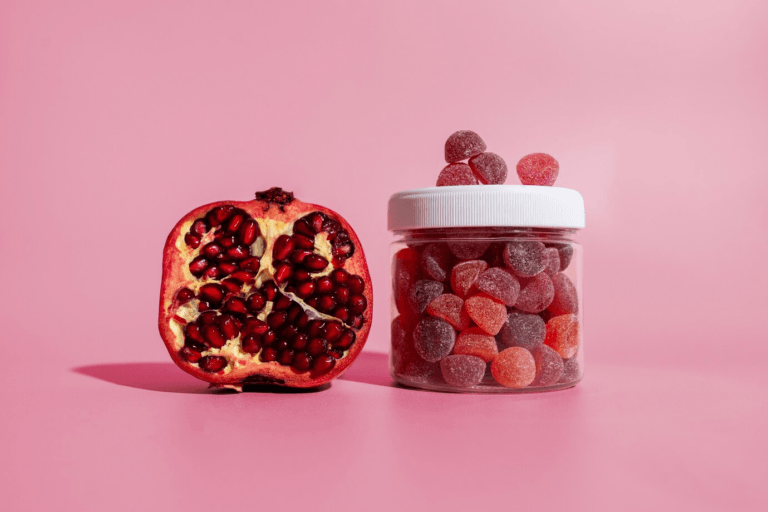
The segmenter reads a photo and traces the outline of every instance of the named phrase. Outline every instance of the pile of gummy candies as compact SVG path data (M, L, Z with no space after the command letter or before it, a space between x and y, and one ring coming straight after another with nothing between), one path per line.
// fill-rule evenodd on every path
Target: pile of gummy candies
M546 387L577 382L581 373L577 359L581 335L576 287L564 272L573 257L573 246L561 243L553 244L531 241L463 241L408 245L396 253L393 263L393 292L398 315L392 322L392 365L395 375L407 383L447 385L456 388L468 388L479 385L489 372L496 384L509 388ZM507 179L507 166L501 157L486 150L485 142L473 131L459 131L450 136L445 145L446 166L439 175L437 186L501 184ZM543 152L524 156L517 165L517 172L523 185L553 185L560 167L555 159Z

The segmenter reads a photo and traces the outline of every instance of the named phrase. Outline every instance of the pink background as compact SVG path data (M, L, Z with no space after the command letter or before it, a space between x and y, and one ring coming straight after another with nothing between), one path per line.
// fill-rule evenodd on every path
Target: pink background
M768 179L765 151L768 134L768 4L759 1L417 2L45 2L0 1L0 155L2 372L0 490L9 510L133 510L164 506L209 509L236 503L322 510L532 508L765 510L768 337L765 333ZM443 140L456 129L475 129L512 166L525 153L546 150L562 164L558 185L580 189L587 203L587 229L583 231L588 375L576 389L534 396L495 397L425 393L392 387L387 373L389 241L385 220L387 198L394 191L432 185L442 165ZM365 246L379 303L366 351L343 379L321 393L216 395L171 365L156 328L162 244L173 223L196 205L222 199L250 199L254 191L278 185L304 200L333 207L353 225Z

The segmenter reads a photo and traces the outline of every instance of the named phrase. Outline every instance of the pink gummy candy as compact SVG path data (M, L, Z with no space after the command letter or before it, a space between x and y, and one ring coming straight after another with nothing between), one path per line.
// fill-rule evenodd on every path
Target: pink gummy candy
M543 345L532 352L536 366L536 377L532 385L535 386L549 386L557 383L563 374L564 366L563 361L558 353L546 345Z
M431 244L425 248L421 258L421 268L429 277L437 281L444 281L448 278L451 267L451 255L446 245L442 244Z
M565 274L558 273L551 277L554 289L554 297L547 309L555 316L578 313L578 298L575 286Z
M514 310L508 314L507 322L502 327L497 337L500 343L507 346L519 346L530 350L534 350L543 344L546 334L546 326L544 321L539 315L533 314L528 314Z
M479 275L488 268L488 264L482 260L472 260L459 263L453 267L451 274L451 286L454 292L460 297L466 297Z
M501 268L489 268L480 274L474 284L477 289L488 294L509 306L514 305L520 292L520 285L517 279L507 271Z
M544 271L549 275L552 276L557 273L560 269L560 258L558 250L555 248L546 248L546 262Z
M531 353L522 347L512 347L502 351L491 363L491 372L494 379L503 386L516 389L523 388L532 383L535 378L536 372L536 368L535 361Z
M456 163L454 164L450 164L444 168L440 173L437 180L436 187L447 186L477 185L478 181L469 165L461 163Z
M486 362L477 357L466 355L449 355L440 361L440 365L443 378L449 385L457 387L469 387L477 384L484 378L486 367Z
M413 340L416 351L423 360L430 362L436 362L451 353L456 339L456 334L452 326L447 322L440 319L427 317L421 320L416 326L413 333Z
M490 242L476 242L448 242L448 246L451 252L458 258L464 260L478 259L483 255L490 246Z
M543 153L535 153L524 156L517 164L517 172L521 182L524 185L552 186L555 182L558 176L559 170L559 164L554 158L547 154Z
M444 290L444 285L439 282L431 280L421 280L416 282L410 290L409 301L411 308L415 313L420 314L424 312L429 304L436 298L442 294Z
M546 335L544 344L558 352L563 359L569 359L575 356L580 345L581 331L577 316L573 314L552 317L546 324Z
M431 316L442 319L450 323L456 329L460 331L469 328L470 319L467 313L464 309L464 300L457 296L452 294L442 294L430 302L426 309L426 313Z
M462 130L454 133L448 138L445 144L445 160L449 163L454 163L462 161L486 151L486 145L477 133L469 130Z
M498 347L494 337L477 327L471 327L459 333L453 350L454 354L470 355L481 358L486 362L492 361L498 353Z
M391 344L392 364L393 368L396 373L401 373L409 363L415 360L421 359L416 352L413 343L412 337L413 325L409 325L409 323L402 314L393 320L391 326Z
M503 159L497 154L489 152L485 152L469 159L469 166L477 179L484 184L503 184L506 180L508 172L507 166Z
M559 380L559 383L572 383L578 381L582 376L580 367L576 356L564 360L564 367L563 372Z
M408 247L402 249L394 255L392 265L393 287L393 293L398 311L402 314L410 312L410 308L408 302L409 292L419 268L420 253L412 248Z
M571 261L573 254L573 247L568 244L561 244L548 244L547 247L557 249L559 256L560 260L560 264L559 271L564 271L569 265Z
M554 287L551 279L548 274L543 272L530 279L521 282L521 290L514 307L520 310L529 313L538 313L546 309L551 303L554 297Z
M506 244L503 254L505 265L517 275L521 277L532 277L540 273L545 269L548 259L546 248L542 242L510 242Z
M495 336L499 331L507 319L507 311L504 305L486 294L477 294L467 299L464 306L469 316L475 324L488 334Z

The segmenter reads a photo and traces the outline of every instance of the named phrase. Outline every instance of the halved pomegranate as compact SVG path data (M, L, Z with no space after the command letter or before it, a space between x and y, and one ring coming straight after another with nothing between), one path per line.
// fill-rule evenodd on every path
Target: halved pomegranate
M321 385L340 375L356 358L366 341L372 321L372 291L370 277L361 244L353 230L341 216L326 207L301 202L279 187L256 194L256 200L243 202L225 201L199 207L182 218L168 236L164 251L159 320L160 333L173 360L181 369L215 386L241 390L246 384L274 384L292 387L313 387Z

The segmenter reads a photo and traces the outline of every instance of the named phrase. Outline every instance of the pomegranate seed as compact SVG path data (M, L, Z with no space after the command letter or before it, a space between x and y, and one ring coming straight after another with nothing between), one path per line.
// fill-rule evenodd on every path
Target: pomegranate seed
M274 298L273 310L280 310L278 311L286 310L290 307L293 302L288 296L280 295Z
M190 233L189 233L185 235L184 239L186 244L193 249L195 249L200 246L201 240L198 236L197 236Z
M202 286L199 291L199 296L201 299L211 303L213 305L220 305L224 297L226 290L221 285L213 283L209 283Z
M219 356L205 356L199 360L199 365L201 369L207 372L212 373L218 372L222 370L226 367L228 363L225 357Z
M207 244L202 248L201 253L209 258L213 258L222 253L224 249L219 245L213 242Z
M260 231L257 222L250 218L244 222L240 228L239 233L238 233L244 245L252 245L260 233Z
M265 346L269 346L273 345L277 338L276 333L272 330L270 329L265 332L262 337L262 344Z
M346 323L350 317L351 316L350 312L347 308L343 307L339 307L333 312L333 316L337 318L341 321Z
M316 233L310 226L306 219L300 219L299 221L295 222L293 228L293 232L297 234L303 235L313 240Z
M226 276L231 274L236 271L238 267L233 263L227 262L222 262L218 265L222 276Z
M222 247L226 249L230 248L237 245L237 240L234 235L224 236L220 231L215 238Z
M226 253L230 258L237 260L241 260L246 258L250 256L250 251L248 247L241 245L229 248Z
M294 248L295 243L292 237L288 235L281 235L274 241L273 256L273 260L283 260L287 259Z
M200 315L198 319L202 325L210 325L216 322L218 314L214 311L208 311Z
M332 356L332 357L336 359L340 359L343 355L343 351L339 349L331 348L333 349L329 349L328 354Z
M334 367L336 363L336 359L332 356L328 354L325 354L315 358L312 365L312 372L317 375L323 375L329 373Z
M219 278L221 274L220 270L218 266L212 266L208 268L207 268L203 274L203 278L207 279L211 279L214 280Z
M237 213L230 218L227 224L227 230L230 232L237 232L243 223L245 219L244 214Z
M189 267L190 273L197 277L202 276L203 272L208 268L209 262L202 256L198 256L190 262Z
M229 278L221 282L222 286L226 289L228 293L238 293L242 287L243 283L235 278Z
M240 281L244 283L249 283L251 282L256 278L253 272L245 270L240 270L238 271L232 272L231 277Z
M303 349L307 346L308 342L308 336L303 333L299 333L294 335L291 339L289 346L294 349L299 350Z
M336 269L331 272L330 277L334 283L341 285L345 284L349 276L349 273L343 269Z
M329 295L323 295L318 298L318 303L317 307L320 311L324 312L329 313L335 309L337 305L335 300Z
M356 275L353 275L348 278L347 285L351 292L358 295L362 294L365 288L365 284L362 278Z
M323 224L325 220L325 216L319 212L315 212L306 217L308 223L315 233L319 233L323 228Z
M271 362L277 360L277 351L271 347L267 347L262 350L259 357L262 362Z
M261 350L261 342L258 336L253 334L249 334L244 336L241 342L242 348L243 351L252 354L254 354Z
M333 342L333 346L344 351L348 350L354 343L356 339L356 335L353 331L349 329L345 329L341 334L337 340Z
M310 320L308 315L306 312L302 312L298 317L295 322L296 326L301 329L307 326L308 325Z
M299 249L292 252L290 256L291 261L295 264L301 264L309 255L313 254L312 251L301 249Z
M275 329L283 325L287 318L287 314L283 311L273 311L267 315L267 323L271 328Z
M356 314L360 314L364 312L367 307L367 301L364 296L360 295L352 295L349 300L349 307L350 311Z
M201 352L192 348L184 346L179 352L180 357L186 361L191 363L195 363L199 361L202 356Z
M238 336L240 332L240 328L236 324L234 320L231 316L226 315L221 317L223 319L220 323L220 328L223 335L226 340L232 339Z
M288 366L292 363L294 356L294 351L289 349L285 349L280 351L278 355L277 360L281 365Z
M307 351L312 357L317 356L323 353L327 350L328 346L327 342L321 338L313 338L309 340L307 347Z
M192 225L190 229L190 233L199 236L197 237L202 237L210 228L203 219L197 219Z
M230 312L242 314L246 314L248 311L245 300L239 297L230 297L224 305L223 309Z
M294 359L292 363L292 367L297 371L301 373L308 371L311 366L312 360L311 356L305 352L299 352L295 354Z
M285 339L280 339L274 344L273 348L278 352L282 351L288 348L288 343Z
M303 311L302 307L297 303L293 302L288 309L287 321L293 323L297 318Z
M299 283L303 283L311 280L312 279L308 271L300 268L295 270L293 278L295 282Z
M182 304L187 302L196 296L189 288L182 288L177 294L176 299L178 303Z
M256 314L263 310L266 304L266 299L260 292L255 292L247 298L246 306L248 311L254 314Z
M197 305L197 308L199 312L204 312L209 310L213 308L212 307L208 302L204 301L199 301Z
M314 235L310 235L309 237L305 236L298 235L294 235L295 246L299 249L312 251L314 248Z
M297 288L296 293L300 298L307 298L311 296L314 292L315 288L315 284L311 281L301 283Z
M341 286L335 291L334 296L337 302L342 305L346 305L349 301L350 296L350 292L348 288L344 286Z
M200 328L195 322L186 326L185 331L185 335L195 341L199 343L205 343L201 333Z
M345 242L345 243L333 246L332 252L336 257L343 261L351 257L354 251L354 247L351 242Z
M311 297L305 301L307 305L313 308L317 308L317 298L315 297Z
M352 327L358 329L362 327L364 322L363 318L360 316L354 316L349 320L348 324Z
M279 333L280 337L284 339L289 339L298 333L298 328L293 325L290 324L283 326Z
M323 224L322 228L328 235L327 239L330 241L334 240L338 234L338 233L343 232L340 223L333 219L327 218Z
M321 337L323 333L323 329L325 324L325 322L321 320L313 320L308 323L307 330L307 335L311 338Z
M277 283L285 283L291 277L292 273L292 269L291 265L287 263L281 262L276 265L275 269L274 278Z
M200 342L188 337L185 338L184 346L197 350L201 352L205 351L207 347L204 342Z
M311 271L321 271L325 269L328 265L328 261L323 257L319 255L315 254L311 254L304 259L303 264L305 268Z
M330 293L333 289L333 283L331 279L326 276L318 278L315 282L315 288L317 293Z
M266 323L254 317L250 317L246 319L243 331L250 334L262 335L269 329Z
M254 274L258 272L260 267L260 258L256 257L250 257L243 260L239 263L239 268L245 270L249 271L254 273Z
M274 300L274 299L278 292L278 288L273 281L266 281L262 286L260 290L262 294L266 297L266 299L270 301Z
M227 343L219 328L214 325L205 325L202 331L204 339L211 346L217 348L223 347Z
M329 342L333 342L339 338L344 330L341 324L337 322L330 322L326 324L324 329L324 333L323 337Z
M225 221L233 214L235 210L234 206L230 205L225 205L214 208L211 213L219 223L223 223Z

